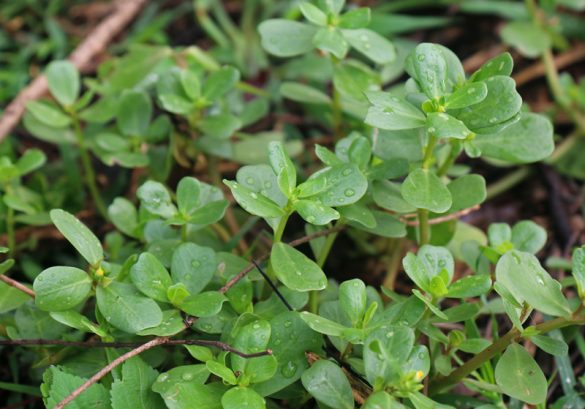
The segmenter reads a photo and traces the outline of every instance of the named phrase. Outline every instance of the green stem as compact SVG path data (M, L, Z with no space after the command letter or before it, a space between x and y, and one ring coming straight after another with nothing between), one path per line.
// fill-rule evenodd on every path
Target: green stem
M275 230L273 242L276 243L281 242L284 231L289 218L291 214L292 213L288 212L283 216L282 216L276 230Z
M515 327L502 337L478 354L443 378L439 378L431 383L429 391L430 394L436 393L454 385L498 354L504 351L511 343L522 339L520 331ZM585 324L585 316L568 318L561 317L536 325L535 328L539 334L545 334L553 330L573 325L581 325Z
M220 47L224 48L229 45L229 40L219 28L213 21L209 16L208 12L207 7L197 0L193 0L193 7L195 11L195 15L197 20L203 29Z
M94 202L95 207L104 219L108 220L108 214L104 203L99 192L96 182L95 172L94 171L89 153L85 144L83 133L79 121L75 112L70 112L73 124L75 134L79 148L80 155L82 166L84 171L84 175L87 187Z
M246 82L240 81L234 87L249 94L268 98L270 97L270 93L265 90L250 84Z
M521 167L505 176L497 181L491 184L487 188L487 200L491 199L505 192L511 188L515 186L522 181L532 173L531 168L527 167Z
M556 147L554 151L549 158L545 160L545 163L553 165L557 163L564 155L573 149L576 144L582 136L582 134L576 131L571 134L567 137Z
M449 154L443 163L440 167L437 172L437 175L440 177L445 176L455 161L460 152L454 144L455 143L450 143L450 149Z
M437 137L433 134L429 134L429 137L427 145L425 149L423 161L422 166L423 169L429 169L432 164L434 157L433 158L434 149L436 145L437 141Z
M323 268L324 265L331 250L337 236L339 232L335 232L327 236L326 240L317 257L316 261L319 267ZM309 294L309 311L315 314L318 312L318 299L319 291L311 291ZM341 226L343 223L340 221L335 224L335 227Z
M419 245L424 245L429 243L430 237L429 213L428 209L418 209L419 234Z

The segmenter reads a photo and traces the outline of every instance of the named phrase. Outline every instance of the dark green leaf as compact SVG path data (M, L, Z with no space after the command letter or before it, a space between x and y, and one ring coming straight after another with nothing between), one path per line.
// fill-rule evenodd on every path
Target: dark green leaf
M62 311L70 309L81 303L88 295L91 289L91 280L86 272L75 267L56 266L47 269L40 273L34 281L33 288L36 294L35 301L39 308L46 311Z
M103 250L100 242L94 234L82 223L73 215L61 209L55 209L50 212L51 220L57 228L63 235L75 248L90 265L98 265L103 258Z

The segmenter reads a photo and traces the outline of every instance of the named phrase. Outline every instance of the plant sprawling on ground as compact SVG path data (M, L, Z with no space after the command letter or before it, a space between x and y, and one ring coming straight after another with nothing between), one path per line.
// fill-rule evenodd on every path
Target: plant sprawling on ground
M584 33L571 9L585 9L581 1L460 2L462 13L497 14L508 20L500 33L515 55L541 59L556 104L576 129L555 148L553 121L557 112L533 113L517 90L512 53L501 49L470 70L447 46L395 37L398 33L452 24L452 19L395 15L401 2L382 2L372 9L340 0L302 2L246 0L240 3L195 0L192 7L208 46L163 46L166 36L152 34L173 19L185 19L184 8L156 20L157 6L137 30L124 51L100 63L95 76L82 77L74 63L60 58L45 66L49 97L27 101L22 132L37 139L24 150L11 138L0 144L0 190L5 260L0 265L0 353L7 357L0 389L8 391L7 403L21 406L41 404L39 400L23 401L22 395L39 396L47 408L178 409L351 408L520 408L524 403L541 408L584 408L583 379L577 379L568 346L577 345L576 354L584 358L585 249L573 238L572 262L552 258L549 265L573 272L562 279L542 266L537 255L547 244L547 231L533 220L509 224L491 220L485 231L465 221L464 217L530 175L528 164L546 161L564 174L583 178L584 83L557 73L551 47L568 48L572 39ZM334 271L351 257L381 260L385 277L375 277L370 263L352 264L352 277ZM486 187L485 166L501 169L519 165L502 183ZM559 20L561 29L547 24Z

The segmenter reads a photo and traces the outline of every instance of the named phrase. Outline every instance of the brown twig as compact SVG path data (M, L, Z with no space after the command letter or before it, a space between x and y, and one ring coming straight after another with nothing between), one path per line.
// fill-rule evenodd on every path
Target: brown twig
M475 205L475 206L455 212L451 214L435 218L429 220L429 225L439 224L448 221L459 218L475 211L481 207L479 205ZM410 220L404 217L401 217L400 220L406 224L410 226L418 226L419 222L418 220Z
M127 360L147 350L159 345L168 344L172 342L168 337L158 337L138 347L119 357L103 368L74 391L57 405L52 409L62 409L82 393L105 376L115 368ZM345 226L339 226L320 231L289 242L288 244L294 247L310 241L316 238L328 235L342 230ZM218 292L225 293L247 274L255 268L255 264L251 263L230 280ZM185 321L185 328L189 328L197 319L197 317L188 317ZM269 255L267 254L255 260L259 262L267 259Z
M74 51L68 59L81 71L85 71L92 63L96 55L103 51L112 40L138 13L146 3L146 0L125 0L116 2L116 6L112 14L96 27L78 47ZM6 108L3 115L0 119L0 141L5 138L18 123L26 110L26 103L39 98L47 92L48 86L47 81L44 75L41 75L36 78L23 90L18 95Z
M154 347L168 343L170 339L167 337L158 337L120 356L107 365L90 378L55 406L53 409L62 409L71 402L78 396L97 382L119 365L131 358L138 355L143 352Z
M35 298L36 295L34 291L15 280L2 274L0 274L0 280L3 281L9 285L19 290L33 298Z
M18 339L16 340L0 340L0 345L23 346L44 346L48 345L59 346L67 346L87 348L135 348L143 345L143 343L133 342L118 342L80 341L48 340L50 339ZM164 344L173 346L180 345L194 345L214 347L225 351L230 352L243 358L252 358L273 354L271 349L254 353L246 353L236 349L225 343L220 341L208 340L192 340L180 339L178 340L169 340Z

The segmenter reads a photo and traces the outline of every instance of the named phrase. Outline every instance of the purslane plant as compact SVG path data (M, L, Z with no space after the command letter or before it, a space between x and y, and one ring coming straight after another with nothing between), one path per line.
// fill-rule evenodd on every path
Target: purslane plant
M409 78L402 91L362 90L370 105L363 124L336 143L333 151L316 144L314 152L324 167L307 175L294 163L284 142L267 143L267 162L240 167L234 180L223 181L243 211L237 216L262 218L272 230L267 244L258 239L253 245L268 248L267 254L233 252L238 242L221 224L229 203L220 187L184 176L173 191L152 177L137 188L138 205L123 197L116 198L104 212L115 227L103 242L72 214L58 208L50 212L52 222L82 257L76 264L47 267L36 276L31 292L35 301L20 298L5 310L17 310L2 332L12 340L78 340L91 333L105 348L84 352L88 367L79 367L65 349L44 373L41 390L46 406L60 408L72 400L78 407L133 408L189 408L196 404L225 409L278 407L285 400L288 408L327 407L342 409L504 407L504 396L534 405L545 404L548 379L522 343L529 340L541 350L556 357L567 357L568 345L561 328L585 324L585 247L573 253L573 281L560 283L544 269L535 255L546 244L546 231L531 221L491 225L486 234L457 220L460 214L481 204L486 198L485 179L454 163L461 154L512 164L535 162L549 156L553 147L551 123L543 116L525 111L512 79L512 59L508 53L495 57L467 78L458 57L442 45L422 43L405 60ZM93 96L79 97L79 78L66 63L56 63L49 69L52 95L59 105L40 102L29 105L28 127L34 133L76 135L90 192L96 189L86 149L90 149L105 162L138 167L146 166L148 144L161 143L172 131L171 122L164 114L152 121L151 91L160 107L186 122L188 147L195 146L218 156L225 141L245 124L227 101L239 81L239 71L229 67L209 69L191 60L188 67L160 70L157 84L145 82L122 93L102 87L104 100L121 99L111 112L97 104L83 110ZM369 239L411 238L419 244L402 259L402 267L413 285L411 293L401 294L384 287L380 291L357 278L338 283L327 278L325 263L342 228L356 245L365 246ZM304 2L300 11L320 29L304 26L303 53L316 47L343 59L348 50L340 38L369 57L372 51L353 37L355 31L367 36L368 10L358 8L340 16L344 1L330 0L318 7ZM4 202L12 209L20 210L8 192L23 174L41 165L45 157L32 150L14 165L5 158L0 164L14 174L3 182ZM490 342L478 330L485 319L501 326L497 316L506 316L511 330ZM287 224L298 213L309 235L287 243ZM100 119L87 147L78 118ZM464 397L451 389L460 384L477 393L474 398ZM180 333L185 350L167 352ZM99 370L94 361L108 369L84 387L89 377ZM139 347L124 354L110 348L116 345ZM465 263L471 274L459 275L455 262ZM537 324L526 324L534 310L542 316ZM279 28L269 21L259 28L265 39L268 28ZM0 273L6 272L14 261L0 263ZM160 353L135 356L151 348L160 348ZM282 56L299 52L284 45ZM297 247L310 241L310 253ZM574 395L572 404L579 405L582 399Z

